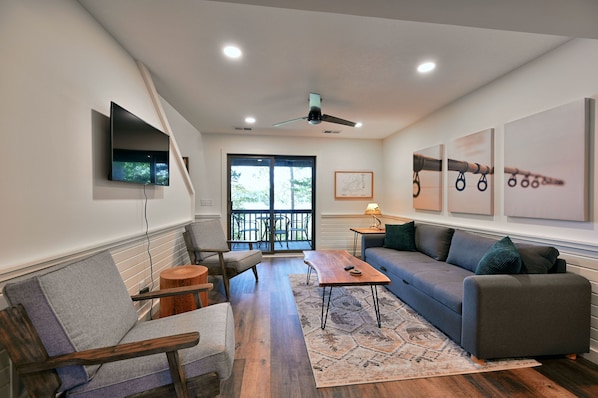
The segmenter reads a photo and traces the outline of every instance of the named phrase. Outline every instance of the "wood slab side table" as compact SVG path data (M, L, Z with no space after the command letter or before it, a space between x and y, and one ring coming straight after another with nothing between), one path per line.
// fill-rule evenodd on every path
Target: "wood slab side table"
M179 287L205 283L207 282L208 271L207 267L199 265L185 265L181 266L176 266L160 272L160 289ZM192 293L173 297L164 297L160 299L160 318L196 309L195 299ZM208 306L208 292L200 293L202 305Z

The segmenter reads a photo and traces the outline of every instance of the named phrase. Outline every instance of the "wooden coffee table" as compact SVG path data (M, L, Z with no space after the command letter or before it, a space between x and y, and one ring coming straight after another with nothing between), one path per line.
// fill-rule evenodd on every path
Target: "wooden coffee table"
M377 289L377 285L387 285L391 282L389 278L366 263L351 255L346 250L315 250L311 251L304 251L304 262L308 265L307 280L308 285L312 269L317 273L319 286L323 288L322 299L321 329L325 329L333 287L350 286L370 286L372 295L377 322L379 327L381 327L381 320ZM350 265L362 272L361 275L353 275L344 268ZM328 300L326 305L325 300L327 288L328 288Z

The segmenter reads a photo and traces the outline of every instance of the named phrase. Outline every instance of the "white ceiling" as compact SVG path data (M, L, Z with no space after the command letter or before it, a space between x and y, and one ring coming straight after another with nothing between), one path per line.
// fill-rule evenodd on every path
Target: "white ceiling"
M598 15L598 3L591 0L429 0L386 0L290 1L261 0L236 2L231 1L165 0L78 0L82 5L110 32L133 57L145 64L152 74L158 92L202 133L228 133L293 136L324 136L323 130L342 131L330 137L379 139L394 133L477 88L526 63L569 40L569 36L598 38L595 18L584 18L590 11ZM307 115L309 92L321 93L323 113L364 123L360 129L325 122L314 126L302 121L275 128L274 123ZM232 61L222 56L222 46L231 43L241 46L244 54L241 59ZM414 71L419 62L434 60L438 67L431 74L421 75ZM254 126L249 126L243 120L248 114L258 119ZM252 127L253 131L238 131L235 127ZM531 7L532 3L545 5L540 9ZM497 22L503 16L504 26Z

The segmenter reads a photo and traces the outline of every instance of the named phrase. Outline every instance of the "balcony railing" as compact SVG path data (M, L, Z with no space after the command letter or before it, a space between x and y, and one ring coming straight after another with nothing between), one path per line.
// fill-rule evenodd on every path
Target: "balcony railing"
M269 211L257 210L233 210L231 214L231 240L249 241L255 241L259 243L261 248L268 247L268 243L273 239L276 250L301 250L313 248L312 239L312 210L275 210L272 215Z

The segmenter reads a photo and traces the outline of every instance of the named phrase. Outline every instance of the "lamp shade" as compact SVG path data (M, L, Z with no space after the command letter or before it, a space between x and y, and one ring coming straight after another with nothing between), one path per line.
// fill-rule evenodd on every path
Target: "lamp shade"
M377 203L369 203L367 206L367 207L364 214L369 215L380 215L381 213L380 207L379 207Z

